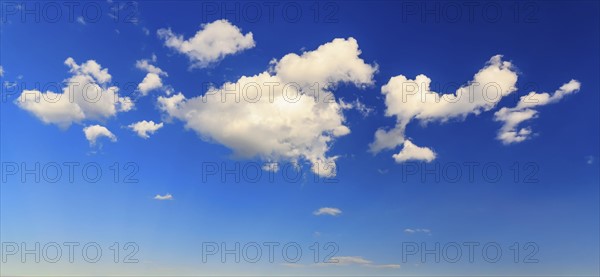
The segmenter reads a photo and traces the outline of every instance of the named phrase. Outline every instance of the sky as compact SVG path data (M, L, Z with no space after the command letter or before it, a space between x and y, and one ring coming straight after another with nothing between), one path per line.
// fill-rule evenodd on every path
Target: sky
M113 1L85 2L1 1L0 35L1 127L0 239L2 243L2 276L56 275L221 276L272 275L317 276L600 275L599 105L600 4L593 1L497 2L345 1L242 2L182 1Z

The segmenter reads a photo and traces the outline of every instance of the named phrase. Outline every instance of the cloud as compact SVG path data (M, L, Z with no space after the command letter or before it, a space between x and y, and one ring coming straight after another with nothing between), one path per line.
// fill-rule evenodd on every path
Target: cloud
M133 23L134 25L138 25L140 21L139 14L139 3L136 1L126 1L128 2L109 0L111 4L107 13L107 15L113 19L117 22L121 20L121 16L126 13L126 10L130 10L135 12L131 12L124 18L122 20L127 23ZM114 2L114 4L111 3Z
M182 35L175 34L169 29L161 29L157 30L157 36L165 41L165 45L186 56L190 59L193 67L203 68L222 60L225 56L235 54L247 49L253 48L255 44L252 33L242 34L240 29L226 20L222 19L207 24L203 24L201 29L192 37L186 40Z
M313 212L314 215L319 216L323 215L336 216L337 216L343 213L342 212L341 210L337 208L327 207L323 207Z
M464 119L469 115L476 115L494 108L502 98L516 91L517 74L510 62L502 60L502 56L496 55L491 58L482 69L480 69L468 83L459 87L454 93L442 94L431 90L431 79L422 74L411 80L402 75L392 77L386 85L382 86L381 91L385 96L386 116L396 117L396 126L390 130L378 129L375 134L375 139L370 145L370 152L377 153L386 149L393 149L400 145L410 148L393 156L398 163L410 159L411 154L420 155L421 159L429 161L435 159L435 153L425 147L417 147L411 142L405 144L405 129L409 122L416 120L424 124L432 121L445 122L453 118Z
M163 127L163 123L161 123L157 124L152 121L148 121L144 120L131 124L127 126L139 135L138 136L145 139L149 138L149 134L153 134L159 129Z
M18 84L17 82L5 81L4 80L3 85L6 89L11 89L15 88Z
M357 99L355 101L351 102L345 102L340 99L340 104L343 109L347 110L354 109L358 111L363 117L367 117L375 110L372 108L368 107Z
M436 154L430 149L426 147L419 147L414 144L409 140L405 140L403 144L403 148L398 154L394 154L393 157L397 163L400 163L411 160L431 162L436 158Z
M0 77L3 77L4 73L4 70L2 66L0 64Z
M310 265L295 263L283 263L280 265L282 265L289 268L304 268L310 266Z
M50 91L44 93L37 90L24 90L15 102L19 107L31 113L47 124L55 124L62 128L67 128L74 123L79 123L85 120L103 120L116 115L117 113L131 110L134 104L129 97L121 97L118 93L119 89L115 86L107 86L111 79L108 69L104 68L93 59L79 65L70 57L64 62L70 69L72 76L65 81L66 85L61 94Z
M76 19L76 20L79 24L86 25L86 21L85 20L82 16L78 16Z
M400 264L376 264L372 261L366 259L360 256L337 256L330 258L327 262L322 264L323 265L345 266L352 265L357 265L375 268L389 268L393 269L400 268Z
M372 262L363 258L364 257L356 256L336 256L338 257L333 257L328 260L329 263L333 263L337 265L343 265L358 264L363 265L367 264L371 264Z
M386 174L390 171L387 169L377 169L377 172L381 174Z
M389 269L397 269L401 267L401 265L399 264L369 264L365 266L374 268Z
M168 74L160 68L150 63L156 62L157 59L155 55L153 55L151 60L145 59L140 60L136 61L136 68L141 70L147 72L147 74L140 84L138 84L137 88L143 96L146 96L150 91L162 88L163 86L162 80L160 76L168 76Z
M168 193L164 195L157 194L154 198L156 200L162 201L165 200L174 200L173 196L169 193Z
M374 84L372 78L377 68L365 63L359 56L361 52L355 39L336 39L320 46L317 50L305 52L301 55L288 54L279 61L271 61L271 69L254 76L243 76L235 82L229 82L218 88L210 88L204 95L188 99L181 93L166 97L158 97L158 106L171 117L184 121L187 129L193 130L204 139L222 144L233 150L235 156L239 158L259 158L268 162L288 161L294 163L304 160L310 162L312 171L316 174L329 177L335 176L337 156L327 156L330 147L336 138L349 134L351 130L346 126L342 108L331 91L333 86L317 86L307 78L306 70L313 69L320 73L311 72L310 77L319 82L325 80L333 84L342 83L349 83L362 86ZM322 66L328 70L316 70ZM300 62L301 67L296 68Z
M280 78L289 82L294 82L299 84L304 87L313 86L317 83L318 85L326 88L330 88L340 82L353 84L357 86L367 85L373 83L373 75L377 71L377 67L366 63L358 57L362 52L358 47L358 43L353 37L346 40L338 38L328 43L321 45L316 50L305 52L301 55L291 53L286 55L278 61L274 60L271 63L272 67L271 70L277 73Z
M420 233L431 234L431 230L427 229L412 229L408 228L404 230L405 233L410 234Z
M530 127L518 127L522 122L530 120L538 116L538 111L533 108L559 102L563 97L577 92L580 90L581 84L576 80L572 80L563 85L551 95L545 92L543 93L531 92L526 95L521 97L516 107L510 108L504 107L495 113L494 120L503 122L503 126L499 130L497 137L503 144L511 144L521 142L530 138L532 134L532 131Z
M138 84L138 89L141 93L143 96L147 95L150 91L158 89L162 87L163 86L161 78L156 74L154 73L148 73L140 84Z
M590 155L588 156L586 156L586 163L589 165L593 164L595 160L594 156Z
M394 128L388 131L380 128L375 133L375 137L374 141L369 146L369 151L373 153L377 153L385 149L394 149L399 145L403 144L404 140L404 132L407 122L398 122Z
M281 265L293 268L303 268L317 266L317 267L330 266L360 266L381 269L397 269L402 266L398 264L377 264L370 260L364 258L360 256L335 256L330 258L326 261L322 263L311 264L285 263Z
M160 68L152 64L157 62L157 58L156 55L152 55L151 59L144 59L136 61L136 68L146 72L164 76L168 76L167 72L164 71Z
M100 125L93 125L82 128L84 133L86 138L91 146L92 146L96 145L97 139L101 137L106 137L112 142L116 142L117 140L116 136L105 127Z
M263 165L262 168L264 171L277 172L279 169L279 164L276 162L268 162Z

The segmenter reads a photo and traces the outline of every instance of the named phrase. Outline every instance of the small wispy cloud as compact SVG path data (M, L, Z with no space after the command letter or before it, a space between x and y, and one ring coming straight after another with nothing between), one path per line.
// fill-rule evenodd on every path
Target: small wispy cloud
M356 101L350 102L345 102L342 100L340 100L340 104L343 109L356 109L363 117L367 117L372 113L374 112L374 108L369 107L367 106L358 99L354 100Z
M293 268L303 268L308 266L309 265L294 263L284 263L280 264L286 267Z
M269 163L265 163L262 167L263 170L271 172L277 172L279 170L279 166L277 162L271 162Z
M594 163L595 159L594 156L593 156L589 155L591 156L586 156L586 163L590 165Z
M164 195L157 194L154 198L156 200L162 201L165 200L172 200L174 199L172 195L169 193L168 193Z
M340 215L342 212L340 209L331 207L323 207L313 212L314 215L319 216L323 215L336 216Z
M370 261L360 256L337 256L329 259L326 264L339 265L349 265L356 264L363 265L372 264L372 261Z
M420 228L416 229L406 228L404 231L405 233L410 234L420 233L431 234L431 230L430 229L426 229Z
M3 86L7 89L11 89L17 86L17 82L4 81Z
M86 25L86 21L85 20L82 16L78 16L76 19L76 20L79 24Z
M384 269L396 269L402 267L398 264L377 264L370 260L366 259L361 256L335 256L322 263L309 264L285 263L281 265L293 268L299 268L317 266L323 267L324 266L360 266L373 268Z

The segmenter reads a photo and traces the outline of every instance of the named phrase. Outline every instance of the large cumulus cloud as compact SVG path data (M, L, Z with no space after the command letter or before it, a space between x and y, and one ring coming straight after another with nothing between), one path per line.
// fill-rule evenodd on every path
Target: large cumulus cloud
M222 87L209 89L203 96L187 98L181 93L168 97L158 97L159 106L170 116L185 121L185 127L194 131L207 140L222 144L233 150L234 155L243 158L257 157L267 161L285 161L298 162L302 160L310 161L313 173L325 176L333 176L335 172L335 161L337 157L327 155L328 150L336 138L349 134L350 130L345 124L343 108L332 94L332 88L341 82L361 86L373 84L373 76L377 69L376 66L368 64L359 57L361 53L357 41L353 38L337 39L322 45L318 49L300 54L289 54L278 60L273 61L269 70L253 76L244 76L233 82L225 83Z

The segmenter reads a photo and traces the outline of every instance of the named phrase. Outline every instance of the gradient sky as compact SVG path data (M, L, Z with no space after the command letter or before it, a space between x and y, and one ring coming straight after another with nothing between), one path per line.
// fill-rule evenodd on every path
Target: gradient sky
M3 275L338 275L599 275L599 120L600 4L591 1L503 2L491 7L479 2L469 18L469 7L460 2L366 1L338 2L298 1L288 11L298 7L301 13L297 21L285 13L283 1L271 15L265 3L228 2L230 13L220 3L195 1L94 2L102 11L96 23L77 6L71 19L63 2L56 2L64 14L52 23L43 3L2 1L2 24L0 28L2 181L0 189L1 239L4 253L9 242L44 245L50 242L98 242L104 253L99 263L88 263L76 251L74 263L69 263L65 252L59 263L20 261L19 255L8 256L1 269ZM337 156L337 176L328 179L312 173L310 161L301 157L295 170L286 158L278 162L300 177L292 182L280 168L271 181L267 170L256 183L252 181L255 170L221 176L223 170L264 164L264 157L242 157L218 139L186 127L185 121L160 108L159 97L172 97L180 92L188 99L205 94L207 82L218 86L267 71L274 59L315 50L337 38L354 38L361 52L357 58L376 70L368 84L341 83L332 89L337 103L353 103L353 107L340 111L351 133L334 138L328 145L327 157ZM381 89L393 76L404 75L410 80L423 73L432 80L432 91L452 94L458 85L465 85L495 54L511 62L518 77L517 90L486 111L464 117L443 117L426 122L413 119L406 128L405 136L420 147L427 147L435 153L434 160L398 162L391 156L402 150L401 146L374 154L368 150L378 128L392 129L397 119L386 115L386 101ZM61 83L72 76L65 62L70 56L79 65L91 59L107 69L120 94L135 99L135 108L102 118L83 118L66 127L46 122L17 103L23 90L60 91ZM168 28L187 40L207 24L224 18L244 34L252 33L253 44L202 65L167 45L159 30ZM582 88L550 104L536 107L537 116L519 126L530 126L533 133L523 142L505 144L496 137L503 123L494 120L496 111L517 106L520 97L532 91L552 93L574 78ZM304 253L296 265L289 265L278 251L271 263L264 252L258 263L222 261L215 255L202 262L202 244L208 242L244 245L251 242L299 243ZM403 262L403 242L434 247L436 243L498 243L504 253L497 263L485 262L478 247L472 264L463 247L463 257L455 263L411 256ZM136 87L148 73L136 67L136 61L145 60L169 74L160 76L163 86L144 95ZM139 248L135 257L139 263L122 263L123 257L132 250L121 250L120 263L113 263L110 245L134 242ZM22 167L35 168L37 162L42 167L60 163L63 174L52 184L39 171L21 178ZM339 265L314 263L310 245L320 243L320 261L332 251L323 248L329 241L338 246ZM164 125L145 140L127 126L143 119ZM81 130L92 125L105 126L117 139L101 137L92 145ZM83 165L99 165L103 173L96 183L82 178ZM527 242L536 245L535 263L522 262L532 249L522 249ZM239 134L236 143L262 137L259 131ZM78 163L72 183L64 163ZM517 264L509 247L518 242L521 249ZM238 116L261 120L262 111ZM258 7L262 14L256 18L244 14ZM477 164L472 180L465 164ZM490 173L499 168L502 172L496 180L489 180ZM339 208L326 214L315 214L321 208ZM217 175L207 174L207 166L217 166ZM232 118L237 116L216 112L211 116ZM502 12L496 18L492 11L498 6ZM455 179L456 164L462 173ZM300 77L312 75L299 69ZM235 119L221 125L238 124Z

